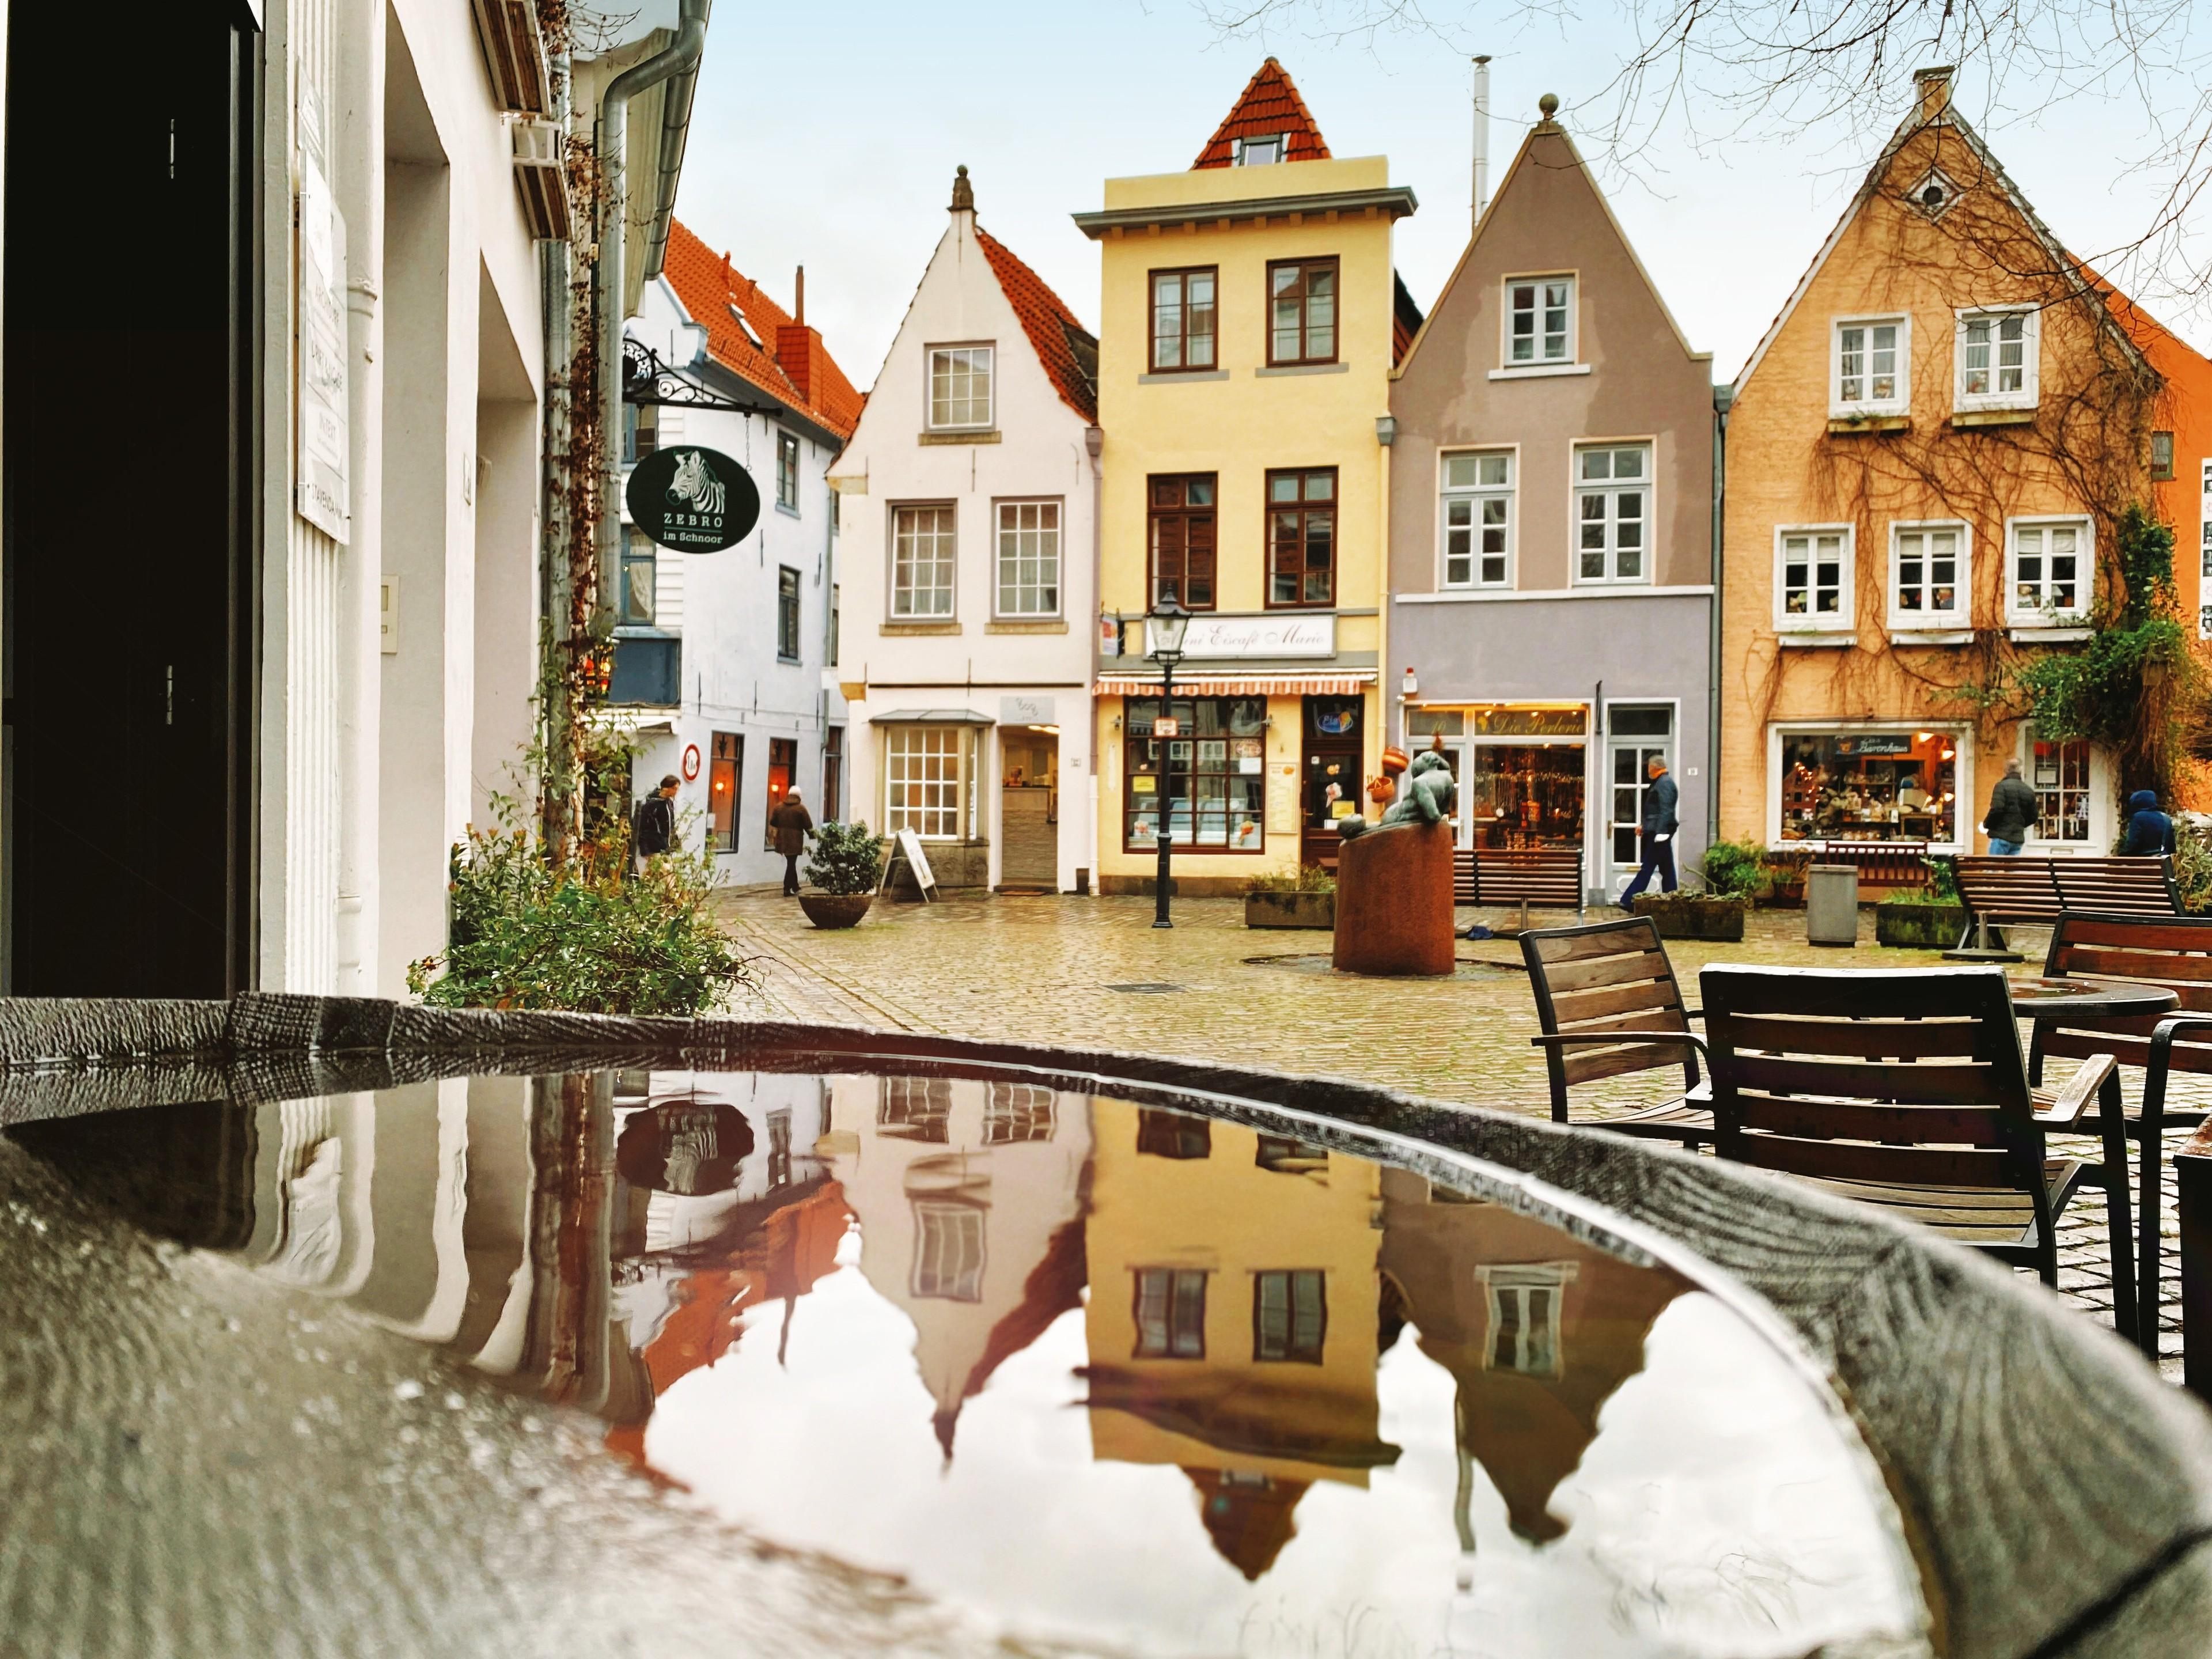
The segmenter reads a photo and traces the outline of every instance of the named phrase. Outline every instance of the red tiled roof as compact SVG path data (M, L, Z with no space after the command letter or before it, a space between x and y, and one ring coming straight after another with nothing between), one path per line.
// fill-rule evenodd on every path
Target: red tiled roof
M842 439L850 438L865 402L820 341L818 331L798 322L752 281L733 269L726 254L716 254L682 222L672 221L664 271L690 319L708 328L709 355L729 371L793 407ZM740 310L761 343L750 338L731 308Z
M1096 386L1097 338L1084 329L1071 310L1031 269L978 225L975 233L1006 295L1061 400L1090 423L1097 423Z
M1285 161L1329 160L1330 151L1291 77L1275 58L1270 56L1253 76L1238 100L1194 163L1192 170L1232 166L1235 138L1288 135Z

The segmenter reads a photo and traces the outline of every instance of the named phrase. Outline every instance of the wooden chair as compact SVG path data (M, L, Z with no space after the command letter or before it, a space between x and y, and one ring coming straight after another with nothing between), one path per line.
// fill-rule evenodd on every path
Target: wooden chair
M2047 1285L2057 1281L2056 1218L2086 1177L2080 1161L2047 1156L2045 1131L2071 1128L2113 1069L2110 1055L2090 1057L2045 1113L2034 1111L2004 975L1996 968L1905 970L1811 970L1712 965L1701 973L1718 1155L1805 1179L1845 1197L1887 1209L2014 1264L2033 1267Z
M1518 936L1543 1035L1534 1041L1546 1050L1553 1121L1571 1123L1568 1091L1573 1085L1664 1067L1681 1067L1684 1092L1672 1100L1619 1118L1581 1120L1588 1126L1700 1146L1714 1139L1709 1099L1692 1046L1654 1042L1656 1036L1688 1034L1690 1018L1655 922L1645 915L1583 926L1524 931Z
M2041 1085L2045 1059L2112 1055L2120 1066L2145 1068L2139 1110L2114 1122L2112 1114L2125 1112L2116 1081L2077 1126L2079 1133L2099 1134L2106 1140L2106 1163L2100 1170L2111 1205L2124 1217L2128 1204L2124 1139L2138 1140L2140 1174L2134 1230L2140 1257L2131 1270L2119 1260L2113 1264L2116 1308L2132 1292L2132 1322L2120 1321L2124 1334L2134 1334L2147 1353L2155 1354L2160 1293L2164 1128L2201 1127L2212 1115L2201 1106L2172 1110L2166 1103L2171 1073L2212 1073L2212 918L2068 912L2057 916L2044 970L2047 977L2154 985L2176 993L2181 1014L2069 1024L2063 1012L2039 1017L2034 1024L2029 1058L2031 1084Z

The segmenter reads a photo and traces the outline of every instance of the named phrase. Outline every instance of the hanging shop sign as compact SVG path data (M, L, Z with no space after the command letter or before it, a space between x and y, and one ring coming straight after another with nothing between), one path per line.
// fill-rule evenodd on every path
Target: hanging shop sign
M759 519L761 502L756 485L741 464L720 452L702 447L681 445L659 449L639 462L630 474L624 499L634 526L657 544L679 552L711 553L732 547L751 532Z

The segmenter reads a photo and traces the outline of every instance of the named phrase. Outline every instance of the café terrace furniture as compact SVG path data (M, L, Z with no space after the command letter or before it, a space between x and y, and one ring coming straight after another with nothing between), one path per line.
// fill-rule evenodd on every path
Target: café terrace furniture
M1531 905L1583 911L1583 857L1579 846L1525 848L1462 848L1455 854L1455 904L1520 907L1519 927L1526 930Z
M2063 912L2173 918L2183 914L2169 855L2121 858L2063 858L1958 856L1949 859L1967 915L1967 927L1959 949L1966 950L1966 938L1980 933L1974 949L1978 957L1988 960L2020 960L2018 955L1989 946L1987 928L1993 924L2054 922Z
M1701 1081L1694 1048L1654 1039L1689 1034L1692 1012L1685 1006L1670 963L1653 919L1641 915L1586 926L1524 931L1518 936L1543 1035L1533 1041L1546 1050L1553 1121L1680 1142L1686 1148L1710 1144L1713 1137L1708 1086ZM1570 1116L1569 1090L1579 1083L1675 1066L1684 1073L1681 1096L1621 1117L1573 1119Z
M2110 1054L2121 1066L2144 1068L2140 1108L2124 1121L2124 1135L2138 1141L2139 1176L2135 1225L2140 1259L2132 1278L2137 1302L2133 1329L2147 1352L2155 1353L2161 1275L2159 1246L2163 1197L2163 1131L2203 1126L2212 1113L2197 1103L2176 1110L2166 1104L2171 1073L2212 1073L2212 919L2069 913L2057 918L2044 971L2045 980L2142 997L2165 994L2131 1012L2115 1015L2078 1002L2054 1001L2047 1012L2036 1008L2029 1062L2031 1083L2040 1084L2045 1059ZM2106 1103L2118 1097L2116 1090L2087 1113L2079 1132L2104 1134ZM2118 1206L2127 1204L2124 1170L2109 1200ZM2116 1308L2123 1289L2123 1266L2114 1262ZM2121 861L2160 866L2164 859Z
M2046 1131L2072 1131L2116 1066L2110 1054L2090 1056L2042 1113L2034 1109L2006 977L1995 967L1903 970L1829 970L1710 965L1700 975L1717 1148L1720 1158L1785 1174L1929 1227L2011 1264L2033 1267L2047 1285L2057 1280L2056 1219L2088 1175L2081 1161L2047 1154Z

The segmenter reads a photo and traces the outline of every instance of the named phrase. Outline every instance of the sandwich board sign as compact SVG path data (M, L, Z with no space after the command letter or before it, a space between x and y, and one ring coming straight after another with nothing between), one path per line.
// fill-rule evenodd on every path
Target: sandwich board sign
M886 889L894 866L902 859L926 902L929 901L937 883L917 834L909 829L896 832L878 885Z

